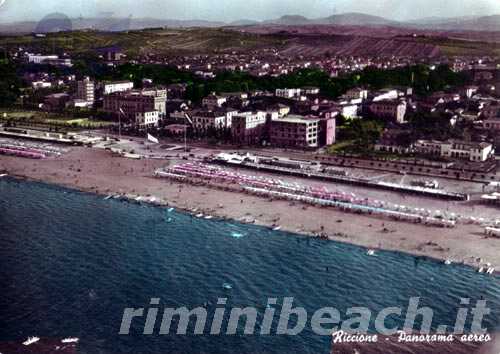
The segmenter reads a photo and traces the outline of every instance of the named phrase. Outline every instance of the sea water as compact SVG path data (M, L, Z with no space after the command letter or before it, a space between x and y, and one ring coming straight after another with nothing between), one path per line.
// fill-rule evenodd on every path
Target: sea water
M418 259L412 256L395 252L378 252L376 257L367 257L365 249L341 243L319 240L234 222L198 219L188 214L156 207L123 202L53 186L5 178L0 180L0 341L19 340L34 335L53 338L80 337L80 353L329 353L331 337L314 334L309 325L297 336L275 335L244 335L242 322L235 335L178 335L174 334L160 335L157 327L152 335L143 335L144 320L134 323L128 336L119 334L124 308L147 307L151 298L159 298L163 307L214 307L218 298L227 298L227 308L252 306L259 309L258 328L269 298L277 298L279 303L286 297L293 297L294 305L304 307L310 316L321 307L334 307L342 313L351 306L364 306L375 312L390 306L407 306L410 297L421 297L421 302L435 311L434 324L454 325L460 298L485 299L493 312L483 322L492 331L498 330L500 309L500 279L476 273L474 269L462 266L445 266L435 261ZM398 319L392 319L393 324L400 324Z

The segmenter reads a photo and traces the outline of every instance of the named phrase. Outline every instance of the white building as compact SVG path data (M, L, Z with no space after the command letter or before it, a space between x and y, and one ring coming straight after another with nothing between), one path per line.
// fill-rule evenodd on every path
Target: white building
M275 120L270 123L270 142L273 146L288 147L313 148L319 147L320 119L313 119L302 116L290 115L289 116Z
M52 87L52 86L51 82L39 81L34 81L33 83L32 81L32 86L34 89L43 88L48 88Z
M43 64L48 61L60 59L59 58L57 55L42 55L28 54L28 62L30 63L39 64Z
M476 161L482 162L487 160L494 152L492 144L487 143L483 142L480 143L476 142L470 142L451 140L442 145L442 156L446 157L455 158L466 159L472 161Z
M349 100L360 100L362 101L367 99L368 95L368 90L360 88L355 88L347 91L343 96Z
M238 144L253 145L257 144L261 140L263 131L266 124L267 118L266 112L260 111L255 112L242 112L232 116L231 133L232 134L233 142Z
M157 126L160 118L159 117L159 112L157 111L151 111L147 112L140 112L136 113L135 119L136 125L143 127L146 126Z
M454 140L442 141L438 141L418 140L415 145L415 151L425 154L456 159L460 159L478 162L483 162L489 159L494 153L492 144L483 142L470 142Z
M110 94L116 92L122 92L131 90L135 87L134 86L133 82L129 81L119 81L115 82L112 82L104 83L104 94Z
M94 102L95 98L95 85L93 81L88 77L87 77L83 80L81 80L77 81L77 92L76 96L77 100L88 102L89 104Z
M220 96L214 95L210 95L204 98L203 98L202 102L203 106L213 109L213 108L222 107L223 104L227 102L227 97Z
M372 101L375 102L386 100L394 100L398 98L399 98L399 94L398 90L394 89L383 89L374 93Z
M206 111L200 110L202 111L197 111L193 113L191 117L192 123L194 128L198 130L206 130L210 128L218 130L223 129L227 127L227 122L226 116L224 112L210 111Z
M56 55L42 55L28 54L28 61L29 63L38 64L44 64L58 66L72 67L73 65L71 59L65 58L60 58Z
M294 98L299 98L301 95L302 90L300 88L296 88L288 89L290 88L286 88L282 89L276 89L275 94L275 96L285 98L291 99Z

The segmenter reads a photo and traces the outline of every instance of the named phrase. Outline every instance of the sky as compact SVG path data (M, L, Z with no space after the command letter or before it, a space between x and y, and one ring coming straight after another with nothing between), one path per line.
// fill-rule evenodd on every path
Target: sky
M0 23L28 20L39 20L49 13L58 12L63 13L70 17L92 17L105 13L117 17L123 16L165 18L172 19L198 19L228 22L241 19L263 20L277 18L283 15L300 15L311 18L325 17L334 13L359 12L380 16L395 20L406 20L431 17L446 17L500 14L500 0L306 0L152 0L0 0Z

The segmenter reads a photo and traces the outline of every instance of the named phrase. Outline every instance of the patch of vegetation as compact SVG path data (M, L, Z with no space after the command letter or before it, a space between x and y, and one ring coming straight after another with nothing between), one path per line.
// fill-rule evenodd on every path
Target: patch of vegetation
M500 52L500 43L481 41L468 40L455 38L430 36L419 36L413 39L419 43L424 43L438 46L440 49L443 55L451 57L454 56L469 56L498 55Z
M86 30L51 33L40 39L29 35L0 37L0 46L25 46L42 51L64 52L69 53L73 56L84 57L92 53L95 49L104 47L117 46L121 48L130 56L135 56L139 54L160 54L177 55L185 53L210 53L235 49L244 50L280 45L284 41L276 36L245 33L219 28L192 28L188 29L157 29L135 30L123 32L105 32Z

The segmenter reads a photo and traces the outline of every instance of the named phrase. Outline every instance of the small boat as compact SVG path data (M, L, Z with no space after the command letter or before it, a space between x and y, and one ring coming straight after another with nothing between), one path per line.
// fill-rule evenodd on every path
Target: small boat
M444 264L447 265L451 265L452 263L452 261L448 259L444 261Z
M214 216L208 215L204 217L206 218L205 219L209 220L214 218L212 217Z
M104 200L108 200L114 197L112 196L114 195L108 195L108 196L104 198Z
M175 210L172 206L171 208L168 208L167 211L169 213L173 212Z
M198 218L202 218L204 215L201 213L200 213L195 216Z
M279 226L276 226L271 230L276 231L280 231L282 227L278 225Z
M491 267L487 269L486 274L492 275L494 273L495 269L496 268Z
M62 339L61 342L66 344L69 343L77 343L79 340L79 338L74 337L70 337L68 338Z
M232 232L231 235L231 237L236 238L241 238L245 236L241 233L236 232Z
M0 178L8 176L7 174L0 174Z
M480 267L478 270L478 273L484 273L485 270L484 267Z
M168 223L171 223L175 220L173 218L169 218L165 221Z
M39 341L41 339L38 337L28 337L28 339L22 343L23 345L28 346Z
M370 256L374 256L375 254L375 250L370 249L370 250L367 251L367 255Z
M222 288L226 290L230 290L232 289L232 285L228 283L223 283L222 287L224 287Z

